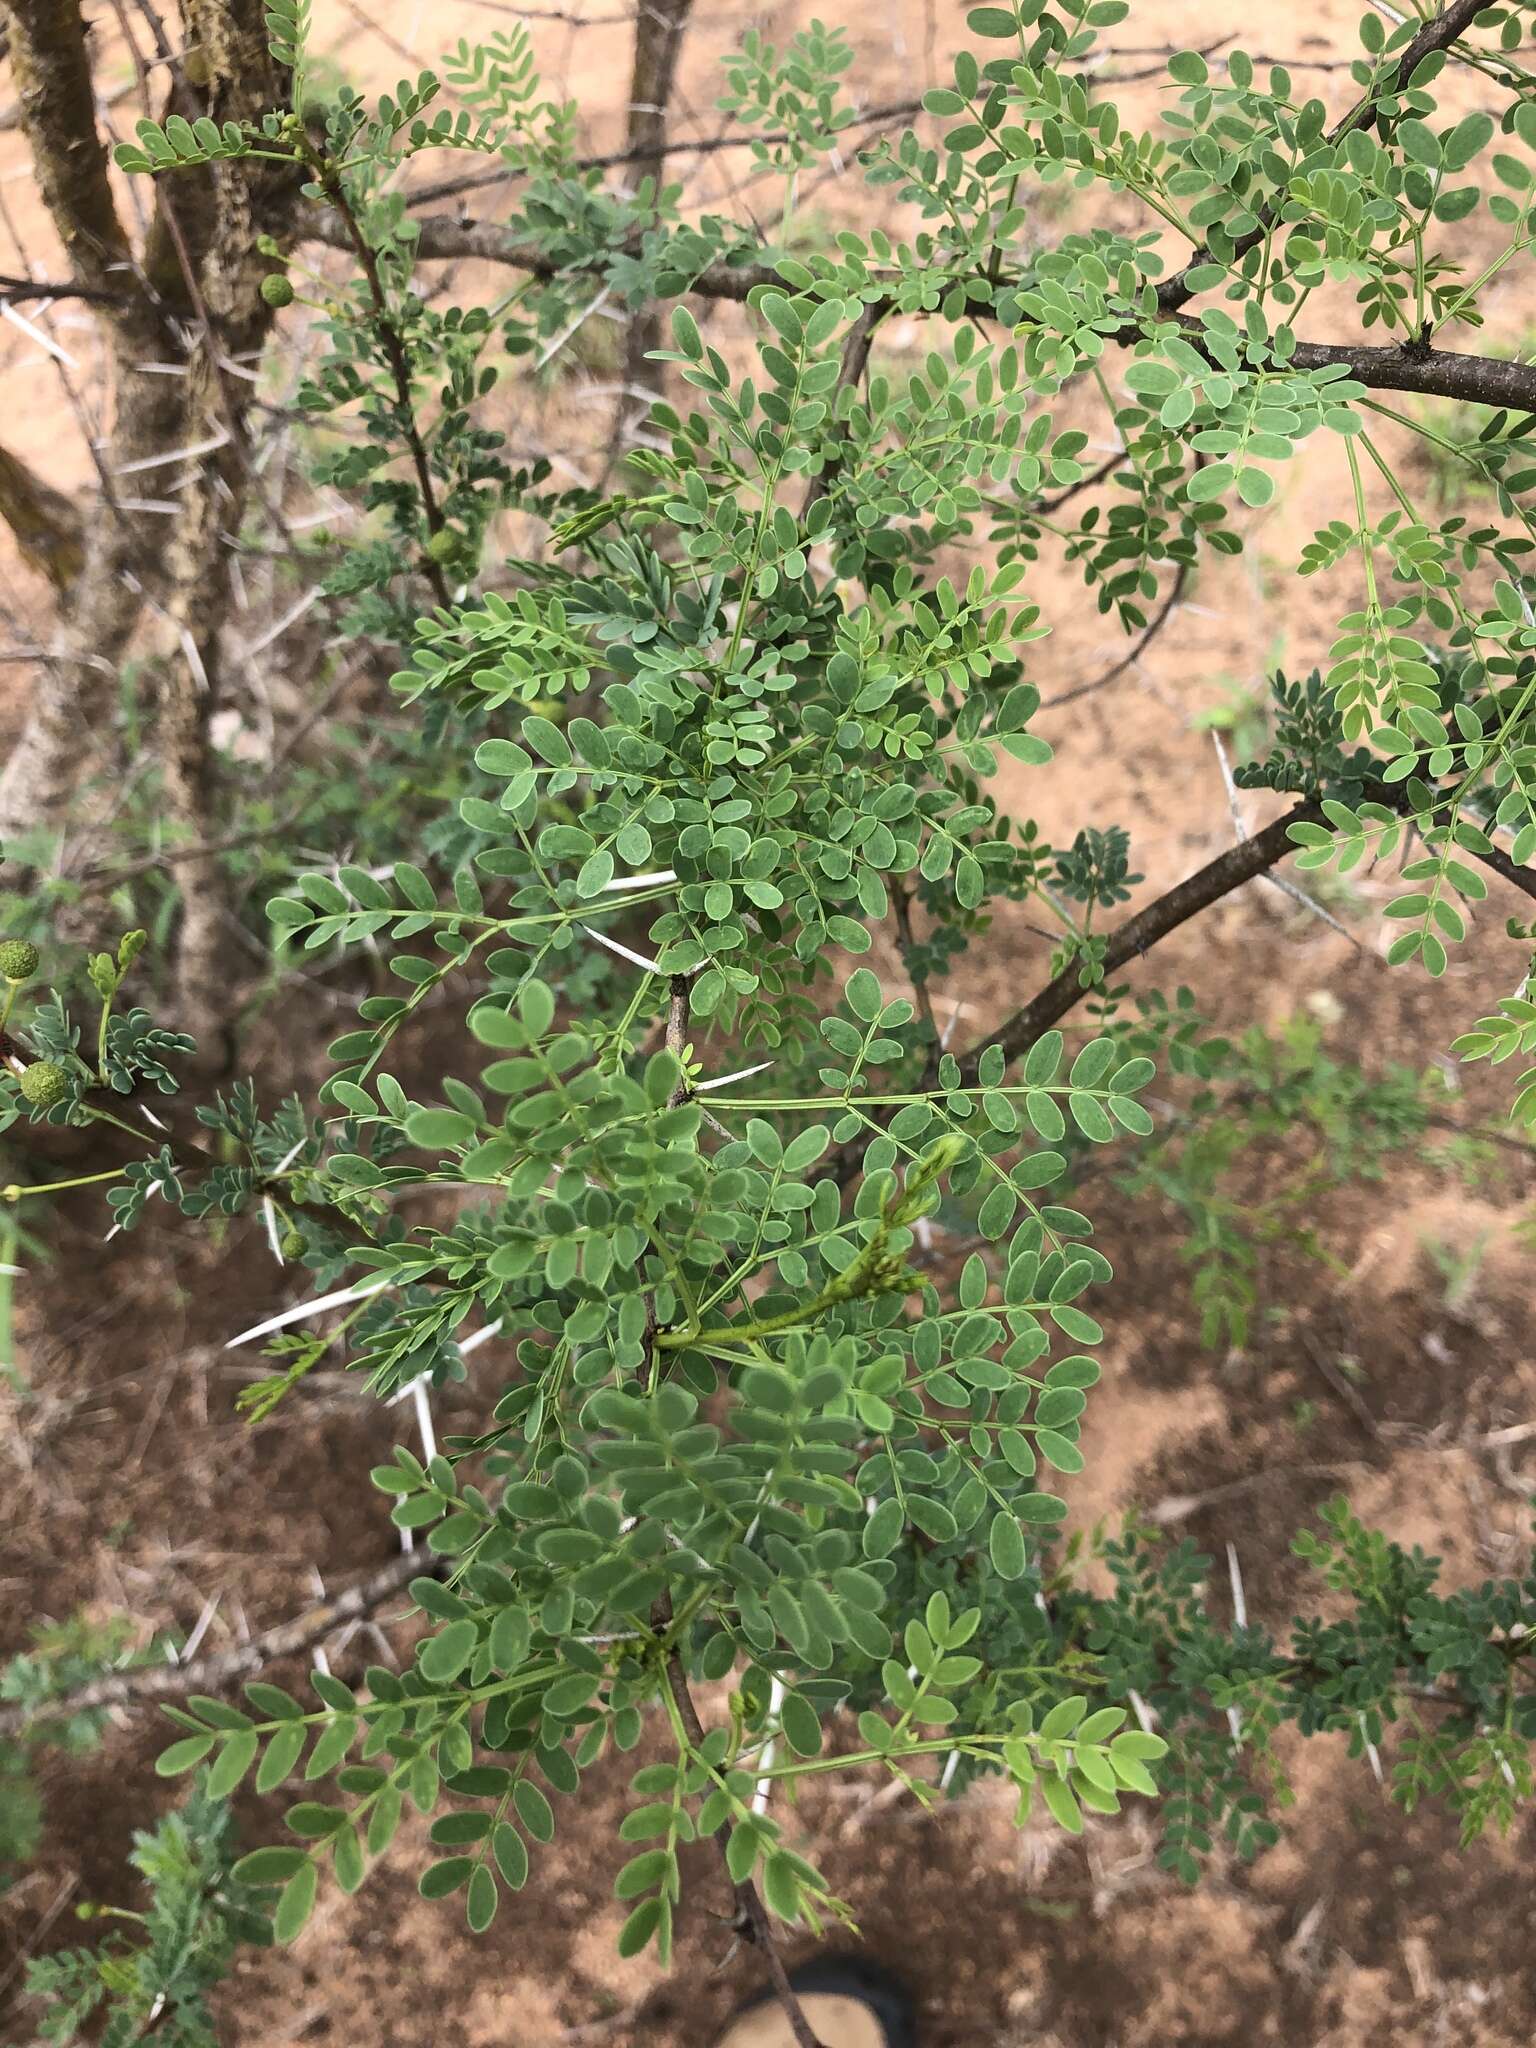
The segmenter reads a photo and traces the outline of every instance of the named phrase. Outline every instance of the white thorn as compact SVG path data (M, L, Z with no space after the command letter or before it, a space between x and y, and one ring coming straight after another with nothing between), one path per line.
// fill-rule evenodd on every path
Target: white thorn
M773 1765L776 1749L776 1736L771 1736L763 1748L760 1760L760 1772L752 1798L752 1810L755 1815L766 1814L771 1792L771 1780L767 1774ZM780 1679L774 1675L770 1687L769 1714L771 1719L776 1719L781 1712L785 1690Z
M323 1296L283 1311L246 1330L226 1342L225 1349L237 1348L295 1322L304 1320L334 1307L365 1299L393 1284L394 1275L388 1275L365 1285L339 1289Z
M1239 1628L1245 1628L1247 1624L1246 1599L1240 1566L1235 1547L1231 1542L1226 1545L1235 1622Z
M1380 1756L1376 1747L1365 1734L1365 1721L1363 1713L1359 1718L1359 1724L1367 1756L1376 1781L1380 1786L1385 1782Z
M438 1456L438 1448L434 1430L427 1387L428 1375L422 1373L412 1384L411 1388L424 1459L429 1463Z
M1151 1734L1154 1730L1154 1717L1140 1694L1133 1687L1127 1690L1129 1699L1143 1732Z
M771 1059L694 1085L693 1093L699 1093L721 1088L735 1081L751 1077L768 1069L775 1064Z
M201 1644L220 1604L220 1596L214 1595L206 1601L195 1625L178 1655L177 1661L184 1664L191 1661Z
M615 876L600 893L607 893L637 889L649 886L673 882L678 879L674 870L668 869L624 876Z
M657 961L646 957L590 926L578 924L577 929L587 936L629 962L650 973L659 974L661 970Z
M226 445L229 439L227 431L221 429L218 433L201 441L179 447L165 453L143 458L118 466L114 473L120 476L142 472L212 452Z
M48 335L18 312L8 300L0 300L0 314L31 339L50 356L70 369L78 367L76 360Z
M1245 1591L1235 1546L1229 1542L1226 1546L1233 1603L1235 1625L1240 1628L1246 1627L1247 1621ZM1242 1741L1242 1721L1240 1711L1234 1706L1227 1709L1227 1720L1234 1743Z
M263 651L309 611L323 594L319 586L313 586L307 591L274 623L255 641L244 647L242 651L246 657L252 657Z
M498 1318L467 1338L458 1341L458 1348L461 1356L467 1356L487 1341L499 1334L502 1329L502 1320Z
M611 295L612 286L605 286L590 303L575 316L547 345L536 361L535 368L542 369L574 335L587 319L603 307Z
M1213 728L1210 734L1220 767L1227 794L1229 809L1237 841L1242 844L1248 837L1248 830L1240 810L1238 793L1226 749L1219 732Z

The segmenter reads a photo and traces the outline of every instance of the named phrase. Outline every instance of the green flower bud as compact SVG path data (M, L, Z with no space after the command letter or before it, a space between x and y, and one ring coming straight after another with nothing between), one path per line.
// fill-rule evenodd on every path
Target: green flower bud
M31 978L37 971L40 959L38 949L29 942L17 940L0 941L0 973L8 982L19 984Z
M26 1067L19 1079L20 1092L34 1108L46 1110L63 1101L70 1092L70 1080L62 1067L50 1061L38 1061Z
M280 1250L285 1261L300 1258L305 1248L305 1239L303 1233L295 1228L291 1228L281 1237Z
M293 303L295 296L294 288L287 277L274 273L263 278L259 287L262 298L271 307L281 309Z

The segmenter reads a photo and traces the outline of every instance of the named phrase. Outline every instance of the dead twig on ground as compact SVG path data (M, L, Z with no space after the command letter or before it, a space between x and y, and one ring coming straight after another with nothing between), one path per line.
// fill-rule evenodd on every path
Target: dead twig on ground
M216 1692L283 1659L301 1654L347 1623L368 1617L411 1578L429 1576L437 1561L429 1557L402 1553L362 1582L231 1649L185 1664L152 1666L109 1674L41 1704L16 1703L0 1707L0 1737L37 1722L72 1716L86 1711L183 1697L194 1692Z
M1382 1428L1360 1392L1340 1369L1313 1340L1304 1329L1296 1333L1303 1352L1327 1384L1344 1403L1365 1433L1375 1442L1383 1441Z

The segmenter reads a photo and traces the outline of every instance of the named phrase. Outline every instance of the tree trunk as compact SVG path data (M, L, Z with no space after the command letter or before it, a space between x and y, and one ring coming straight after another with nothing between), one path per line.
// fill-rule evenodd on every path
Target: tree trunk
M111 477L126 464L177 445L186 403L179 379L140 374L136 364L162 354L171 319L138 287L108 178L106 153L97 129L84 28L77 0L11 0L8 16L12 71L41 194L79 282L115 298L109 310L115 425L105 460L104 494L111 495ZM153 542L146 527L108 502L91 523L83 565L59 619L22 736L0 775L0 840L61 819L99 740L99 729L110 710L117 667L139 616Z
M117 213L96 122L90 66L78 0L10 0L13 69L41 189L78 281L100 294L111 355L113 431L101 465L103 503L90 525L82 564L69 587L20 742L0 775L0 837L63 821L84 777L103 755L120 665L148 598L168 623L175 641L158 672L156 737L165 812L180 836L197 846L216 837L217 792L208 738L220 671L220 640L232 597L230 566L250 487L247 378L227 366L249 369L261 352L273 317L259 290L270 265L257 249L257 233L283 234L297 191L289 170L260 160L225 162L159 180L144 248L134 260ZM263 0L182 0L183 45L197 60L171 68L171 98L162 111L226 121L255 118L282 102L283 79L268 51ZM198 1039L205 1064L223 1064L229 987L228 930L221 870L210 856L181 863L184 905L176 964L178 1020ZM156 490L182 507L173 523L122 510L115 478L157 457ZM184 362L185 375L145 374L143 363ZM155 21L159 56L170 52ZM198 456L176 452L217 442Z
M199 846L218 838L216 781L208 733L219 690L222 634L232 606L231 562L253 482L247 427L249 383L224 369L230 361L249 368L259 357L274 318L259 289L271 266L257 249L258 233L284 236L297 189L293 176L260 160L211 166L212 201L195 296L199 335L187 364L187 429L191 446L224 436L221 445L190 461L182 477L183 512L170 545L166 609L178 640L161 674L157 731L166 812L183 838ZM176 968L177 1015L182 1027L196 1038L205 1071L227 1066L231 932L223 875L215 855L181 863L182 913ZM186 38L201 54L200 109L219 122L256 118L281 101L282 81L268 54L263 0L185 0Z
M664 181L668 115L680 50L693 0L638 0L626 140L632 182L637 186L649 177L658 195ZM615 451L621 454L650 401L643 394L661 395L664 366L647 360L648 354L662 346L662 329L658 309L648 306L634 310L627 327L621 392L615 418Z

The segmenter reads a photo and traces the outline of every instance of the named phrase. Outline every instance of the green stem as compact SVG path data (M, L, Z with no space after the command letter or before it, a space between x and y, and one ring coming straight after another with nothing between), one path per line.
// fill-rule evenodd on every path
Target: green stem
M13 1203L31 1195L49 1195L65 1190L115 1181L124 1177L125 1167L100 1173L29 1186L13 1184L0 1188L0 1200Z
M153 1150L158 1142L151 1134L131 1125L111 1112L99 1108L88 1102L81 1105L93 1121L109 1124L140 1142L150 1145Z
M98 1078L103 1087L107 1082L107 1040L108 1028L115 991L115 986L113 991L103 996L97 1039L97 1058Z

